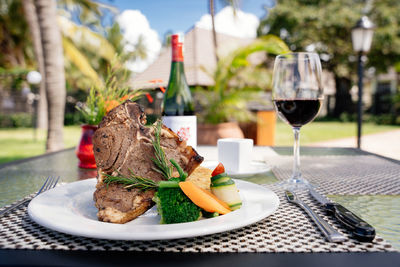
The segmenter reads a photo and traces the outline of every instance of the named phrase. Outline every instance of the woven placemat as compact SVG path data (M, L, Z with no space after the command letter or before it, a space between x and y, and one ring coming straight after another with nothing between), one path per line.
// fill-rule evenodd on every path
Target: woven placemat
M351 238L342 244L327 242L315 225L301 209L287 201L279 187L273 185L269 187L279 196L281 203L279 209L271 216L255 224L239 229L222 233L199 237L174 240L150 241L118 241L87 238L60 233L45 228L32 221L27 214L25 205L0 219L0 249L46 249L61 250L140 251L177 252L373 252L396 251L391 245L380 237L376 237L372 243L361 243ZM315 202L306 194L300 193L300 197L333 226L341 232L349 236L349 233L338 224L331 217L327 217Z
M400 164L372 155L367 155L363 156L301 156L301 170L304 178L317 187L320 192L331 195L400 195ZM275 156L266 158L266 162L271 166L276 177L281 180L286 180L292 175L293 160L293 156Z

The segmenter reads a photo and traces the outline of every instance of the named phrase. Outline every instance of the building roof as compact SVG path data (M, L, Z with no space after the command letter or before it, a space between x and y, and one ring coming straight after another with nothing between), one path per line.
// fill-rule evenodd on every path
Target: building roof
M194 27L185 34L184 43L184 63L185 73L189 86L208 86L213 85L213 81L209 74L215 69L216 61L214 54L214 50L212 34L211 30ZM157 60L153 63L143 72L132 78L132 82L135 88L153 88L167 85L169 78L171 63L171 45L162 50ZM218 54L221 58L233 50L237 48L251 43L254 39L248 38L241 38L219 33L217 33L218 49ZM202 69L203 67L207 72Z

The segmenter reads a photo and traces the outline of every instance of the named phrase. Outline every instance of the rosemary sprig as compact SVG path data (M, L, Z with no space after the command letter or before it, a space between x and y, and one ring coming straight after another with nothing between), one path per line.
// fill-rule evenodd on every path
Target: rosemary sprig
M118 176L114 176L103 173L104 176L107 176L103 179L104 183L108 186L110 183L114 183L125 184L124 188L128 189L133 188L144 190L163 188L179 188L179 182L180 182L179 178L174 178L172 179L177 179L179 180L174 180L162 181L156 182L149 179L137 176L130 170L129 170L131 174L127 177L121 176L123 175Z
M187 177L187 173L185 173L181 167L174 159L170 159L172 166L168 164L168 162L164 151L161 146L160 141L162 123L159 119L156 123L155 128L155 134L154 132L155 139L152 141L153 147L155 151L155 157L157 158L152 158L153 163L157 166L156 167L152 169L160 173L168 180L175 177L172 177L173 166L175 167L177 170L179 174L179 179L180 181L184 181Z
M156 189L161 186L162 187L179 187L178 183L185 180L188 175L174 159L170 159L170 162L173 166L169 165L164 151L161 146L160 142L161 130L161 122L158 120L155 126L155 137L152 142L155 153L155 158L152 158L152 160L155 165L154 170L162 174L168 181L162 181L158 183L149 179L145 178L135 175L133 171L129 168L130 175L126 177L119 174L119 176L114 176L104 173L104 182L108 185L111 183L117 183L124 184L126 189L132 188L136 188L144 190L151 189ZM172 173L175 166L179 174L179 177L172 177Z
M154 137L155 136L154 140L152 141L153 147L155 151L155 158L152 158L153 163L155 164L156 168L152 169L162 174L167 180L173 177L172 176L173 167L169 165L164 151L161 146L160 141L161 129L161 125L162 125L160 120L156 121Z
M144 190L153 189L157 189L159 185L158 184L158 183L149 179L138 176L134 174L132 170L129 169L129 170L131 174L127 177L125 177L121 175L117 176L113 176L108 174L103 173L104 176L106 176L103 181L108 185L111 183L118 183L126 185L125 188L129 189L130 188L136 188Z

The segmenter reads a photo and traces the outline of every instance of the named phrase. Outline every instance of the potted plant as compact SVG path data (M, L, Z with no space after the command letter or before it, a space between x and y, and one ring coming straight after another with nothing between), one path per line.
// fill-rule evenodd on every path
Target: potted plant
M216 145L218 138L233 137L244 138L243 133L239 126L239 122L245 122L256 120L255 115L249 110L248 105L249 101L262 103L264 100L260 98L260 93L270 88L271 78L271 71L265 67L265 60L256 60L252 59L252 55L256 53L263 53L276 55L291 52L286 44L278 37L272 35L268 35L256 40L247 46L238 49L218 61L216 68L211 75L214 81L214 85L207 88L197 88L197 97L201 108L198 114L200 124L198 126L198 143Z
M87 98L85 103L78 103L76 107L78 111L82 114L83 122L85 122L81 125L82 133L80 141L76 149L76 154L79 160L78 166L81 168L94 169L96 166L93 149L92 137L103 117L111 110L123 102L129 99L134 101L141 96L142 92L138 90L132 93L125 84L126 78L121 79L120 75L116 75L117 70L110 68L108 72L108 77L105 82L104 85L92 87Z

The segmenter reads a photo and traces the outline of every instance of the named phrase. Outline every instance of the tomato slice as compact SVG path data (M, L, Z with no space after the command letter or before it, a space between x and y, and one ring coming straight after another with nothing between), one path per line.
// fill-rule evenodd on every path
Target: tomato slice
M224 165L221 163L219 163L214 170L211 175L211 176L215 176L219 174L224 173L225 171Z

